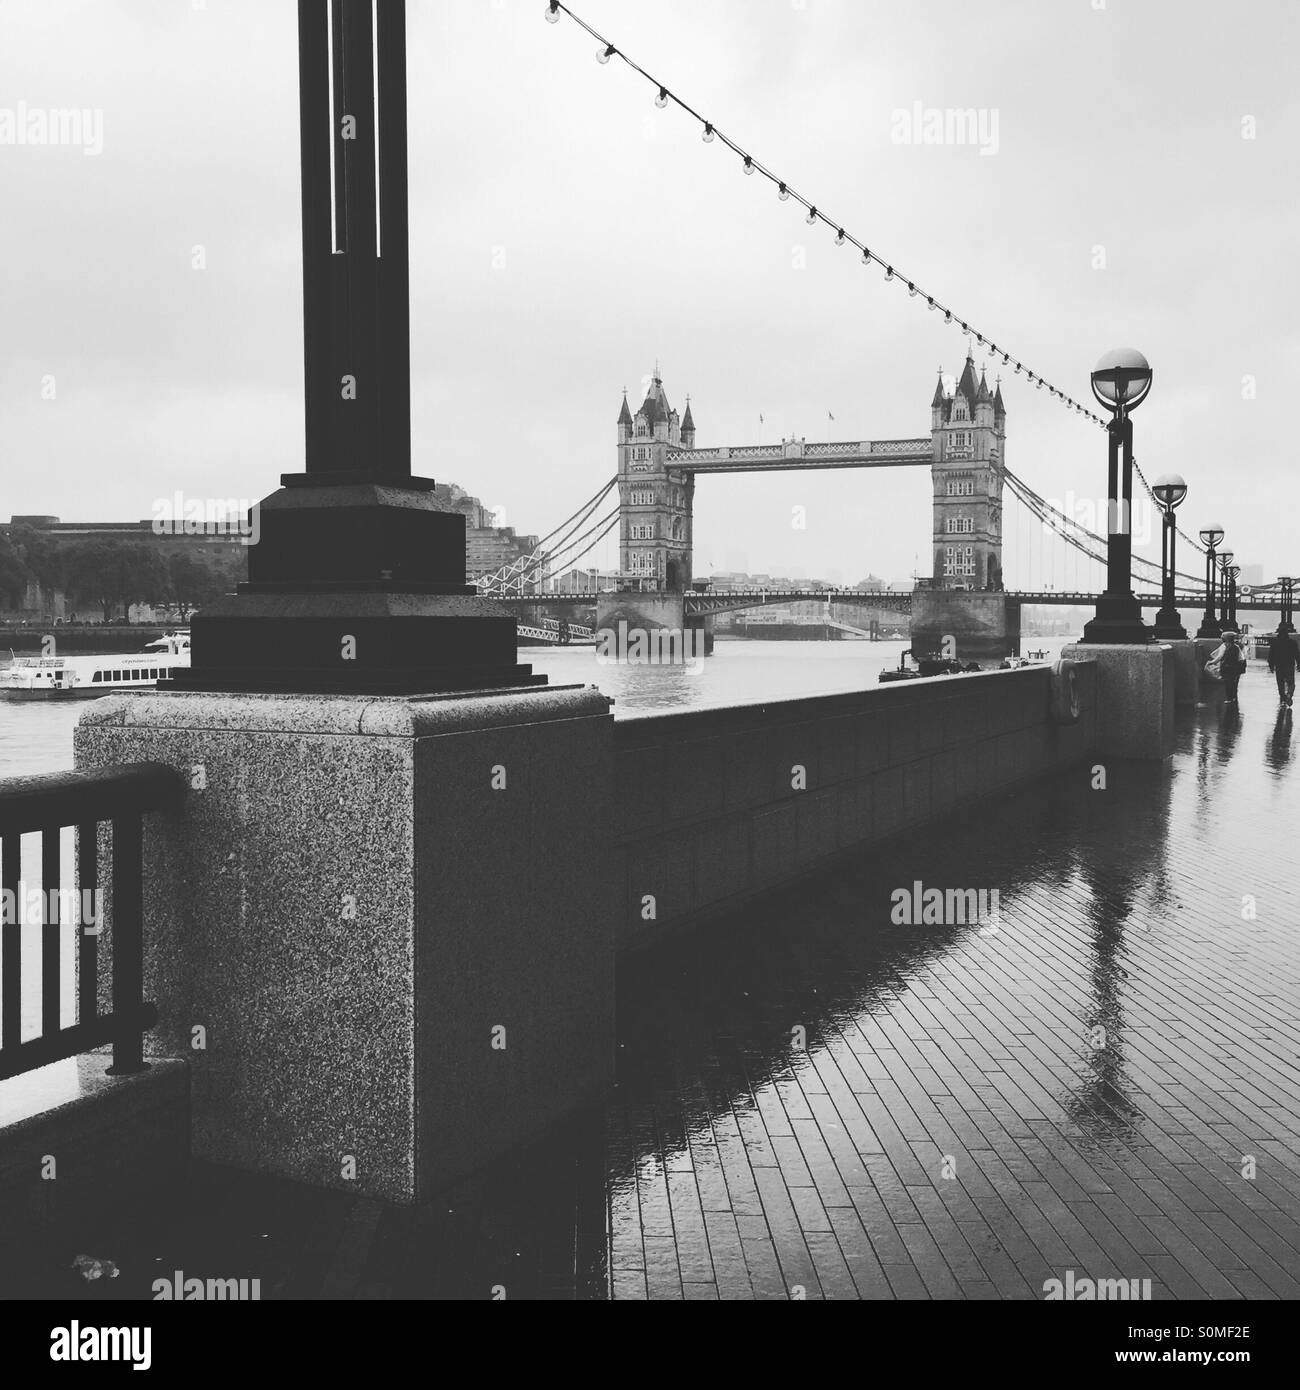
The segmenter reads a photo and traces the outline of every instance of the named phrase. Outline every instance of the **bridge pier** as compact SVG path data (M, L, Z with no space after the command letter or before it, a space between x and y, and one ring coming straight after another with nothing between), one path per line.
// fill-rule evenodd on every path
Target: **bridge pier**
M916 653L948 652L961 661L979 661L1020 655L1021 603L1000 592L917 588L912 595L911 646Z
M680 664L697 656L712 654L713 646L713 627L707 616L686 614L684 593L668 591L645 592L624 591L600 594L597 603L597 649L620 660L645 661L644 652L651 651L659 654L649 659L649 664Z

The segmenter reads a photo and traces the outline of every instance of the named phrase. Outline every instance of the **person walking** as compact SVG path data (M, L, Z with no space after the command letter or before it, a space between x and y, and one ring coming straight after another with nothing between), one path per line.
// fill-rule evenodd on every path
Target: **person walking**
M1268 667L1275 675L1279 698L1282 704L1288 708L1292 705L1296 681L1297 668L1300 664L1300 646L1294 634L1286 630L1280 623L1277 632L1270 637L1268 659Z
M1236 705L1238 687L1241 676L1247 665L1239 645L1239 634L1235 631L1230 630L1221 634L1223 644L1220 669L1225 689L1225 704Z

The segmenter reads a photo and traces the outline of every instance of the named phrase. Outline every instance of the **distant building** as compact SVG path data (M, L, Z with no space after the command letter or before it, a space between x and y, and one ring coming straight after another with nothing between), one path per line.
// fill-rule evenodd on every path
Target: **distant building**
M9 523L0 523L0 535L13 539L15 531L33 530L57 545L105 541L161 545L167 555L179 547L190 549L205 545L242 547L242 539L232 524L212 521L178 524L176 531L156 531L153 519L130 522L62 522L56 515L14 515ZM455 483L437 484L435 494L445 507L466 517L466 579L470 582L529 556L538 549L539 539L536 535L517 535L513 527L493 525L497 513ZM24 596L20 611L63 617L68 613L66 597L61 591L44 592L34 583ZM523 592L536 592L537 584L532 580L523 584Z
M764 589L777 590L821 591L833 587L823 580L793 577L773 576L765 573L752 575L741 572L723 572L719 571L710 576L709 585L714 592L732 592Z
M232 526L215 521L186 523L184 533L178 524L176 531L154 531L154 520L148 519L132 522L61 522L57 516L39 515L13 515L9 523L0 523L0 535L12 540L15 529L30 529L55 542L105 541L158 542L165 544L191 544L200 541L217 544L238 545L242 540Z
M435 495L450 510L466 516L466 578L470 583L531 555L538 547L539 538L535 535L517 536L513 527L494 524L497 513L453 482L435 486ZM536 581L528 580L523 585L523 592L537 592Z
M436 484L434 489L435 495L446 508L466 516L467 529L488 529L492 527L494 519L491 509L485 507L477 497L472 497L455 483Z
M468 581L479 579L529 556L538 549L539 537L535 535L517 536L513 527L496 527L466 528L466 572ZM530 579L523 584L523 592L537 592L537 582Z
M616 571L604 571L597 569L581 569L575 568L547 581L545 586L547 591L559 594L609 592L616 591L620 586L620 574Z
M0 537L19 544L28 531L59 548L106 542L158 546L164 558L185 550L226 576L235 568L242 577L246 547L233 518L228 522L209 520L178 523L176 530L156 530L152 518L131 522L62 522L57 516L46 514L13 515L8 523L0 523ZM17 609L5 615L14 618L41 618L68 619L74 615L67 594L62 588L29 581ZM133 620L170 620L175 614L173 609L133 603L126 614Z

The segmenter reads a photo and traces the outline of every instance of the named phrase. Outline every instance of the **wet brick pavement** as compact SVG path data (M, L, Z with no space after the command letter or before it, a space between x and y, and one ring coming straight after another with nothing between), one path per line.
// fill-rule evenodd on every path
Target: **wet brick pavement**
M1289 715L1277 720L1273 683L1262 667L1247 674L1238 716L1213 705L1182 716L1173 769L1113 764L1100 791L1089 768L900 838L851 866L789 889L702 940L620 963L620 1080L614 1098L421 1210L396 1210L284 1183L199 1166L183 1212L116 1246L124 1274L104 1295L141 1296L158 1271L262 1277L264 1297L474 1297L668 1299L1042 1298L1049 1278L1151 1279L1153 1298L1294 1298L1300 1295L1300 892L1293 865L1300 811L1300 761ZM890 893L913 884L999 890L999 920L958 926L893 925Z

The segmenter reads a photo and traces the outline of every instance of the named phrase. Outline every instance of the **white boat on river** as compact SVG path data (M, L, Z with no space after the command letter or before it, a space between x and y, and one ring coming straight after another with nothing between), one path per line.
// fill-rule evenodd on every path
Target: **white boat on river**
M12 701L47 701L91 698L127 690L151 689L174 669L190 666L190 637L187 631L170 632L148 644L144 652L76 657L14 657L12 663L0 670L0 699Z

